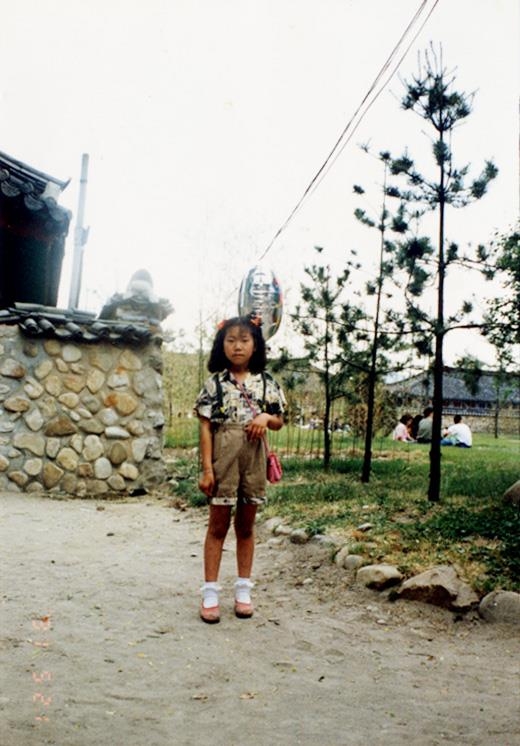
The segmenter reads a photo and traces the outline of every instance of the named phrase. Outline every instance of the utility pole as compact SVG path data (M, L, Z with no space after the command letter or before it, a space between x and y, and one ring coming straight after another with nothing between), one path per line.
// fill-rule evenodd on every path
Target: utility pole
M78 306L81 284L84 245L86 244L88 237L88 230L83 227L85 201L86 201L86 194L89 157L85 152L82 157L80 184L76 225L74 235L74 247L73 262L70 293L69 298L69 309L76 309Z

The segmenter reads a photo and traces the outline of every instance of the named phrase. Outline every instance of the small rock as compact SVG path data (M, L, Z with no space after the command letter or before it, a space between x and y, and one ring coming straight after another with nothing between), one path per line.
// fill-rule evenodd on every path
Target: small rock
M363 559L360 555L350 554L345 557L343 564L343 567L348 570L356 570L361 567L363 563Z
M3 404L4 408L5 409L11 412L25 412L29 409L31 405L30 401L26 398L22 396L13 396L6 399Z
M21 379L26 375L26 371L25 367L16 360L10 358L6 358L2 363L0 367L0 374L3 376L16 379Z
M290 526L283 525L279 525L274 529L273 533L277 536L289 536L292 534L293 530Z
M283 520L279 517L275 516L267 520L262 524L262 528L268 533L274 533L277 527L282 524Z
M497 590L486 595L481 601L478 610L481 617L487 621L493 623L500 623L520 625L520 594L515 592L509 591Z
M340 567L345 567L344 562L349 553L349 547L345 545L345 546L341 547L334 557L334 563Z
M291 531L289 537L291 542L295 544L306 544L309 540L309 536L305 530L306 529L295 529Z
M368 522L366 522L357 527L358 532L359 531L366 532L372 529L373 528L373 524Z
M367 587L380 590L399 583L402 579L402 575L397 568L389 564L382 564L368 565L359 569L355 578Z
M312 537L311 541L320 545L330 547L336 547L337 543L335 539L328 535L321 534L317 534Z
M108 426L105 430L105 437L112 439L126 439L130 437L129 432L125 429L121 427L117 426Z

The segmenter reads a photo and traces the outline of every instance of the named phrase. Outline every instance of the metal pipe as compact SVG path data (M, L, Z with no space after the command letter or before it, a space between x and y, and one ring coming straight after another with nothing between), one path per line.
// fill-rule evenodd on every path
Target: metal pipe
M89 156L85 152L82 157L80 184L76 225L74 235L74 248L70 295L69 296L69 308L73 309L78 307L79 298L81 287L81 281L83 261L83 252L88 236L88 229L84 229L83 225L86 196Z

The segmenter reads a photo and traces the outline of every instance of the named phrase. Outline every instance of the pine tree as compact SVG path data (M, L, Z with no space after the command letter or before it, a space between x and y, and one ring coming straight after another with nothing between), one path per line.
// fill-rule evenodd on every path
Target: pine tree
M378 157L383 166L382 201L378 218L371 218L364 209L357 208L354 213L356 218L367 227L377 229L380 235L376 278L366 283L366 294L375 298L375 308L370 320L371 326L367 365L366 386L367 395L366 404L367 409L363 463L361 477L362 483L368 483L370 478L372 455L372 442L374 431L376 388L382 374L388 371L388 358L383 354L392 349L395 351L403 349L403 345L395 331L391 333L389 327L383 323L391 321L391 317L384 314L383 302L385 294L385 285L391 280L395 269L394 253L396 248L395 243L389 239L390 229L399 233L403 231L402 210L392 217L387 207L387 180L391 157L388 152L381 152ZM354 192L359 195L364 194L364 189L358 185L354 185ZM363 149L368 153L368 149L365 145ZM389 298L392 294L386 294Z
M436 248L426 239L411 238L402 243L398 261L409 273L407 301L408 318L412 329L423 336L421 352L427 353L429 345L427 330L431 332L433 347L433 420L428 497L431 502L440 500L441 454L440 448L443 398L443 346L446 333L456 327L463 315L471 311L471 304L464 300L458 314L446 319L445 308L445 283L449 265L462 261L457 244L446 242L446 213L448 207L461 208L484 196L490 181L496 177L498 170L491 161L486 161L481 174L466 185L469 166L455 168L451 146L454 131L471 113L472 96L453 89L454 77L443 65L441 49L438 57L432 46L419 65L419 73L408 81L404 81L405 91L402 101L403 110L416 112L434 131L432 154L436 169L436 176L432 181L417 170L413 160L407 152L391 161L391 174L405 177L408 188L390 187L387 193L402 200L405 214L420 218L427 211L436 211L438 218L438 235ZM436 313L431 319L421 307L420 298L426 283L434 280L436 289Z
M486 270L486 278L491 279L501 279L505 292L498 297L492 299L489 303L485 321L484 333L497 350L497 355L507 364L518 364L518 351L520 344L520 224L513 229L497 238L487 251L483 246L479 247L481 254L486 261L491 263L491 270Z
M346 349L350 349L355 337L352 333L363 316L363 311L357 306L341 303L341 295L350 273L348 266L339 277L334 277L330 267L314 264L304 270L311 283L300 286L302 301L291 318L296 329L302 336L308 362L312 365L318 374L323 385L324 397L323 427L324 439L324 468L329 468L331 453L331 412L332 402L343 394L345 381L348 374L348 366ZM322 252L322 247L315 247L318 253ZM351 358L350 365L354 364Z

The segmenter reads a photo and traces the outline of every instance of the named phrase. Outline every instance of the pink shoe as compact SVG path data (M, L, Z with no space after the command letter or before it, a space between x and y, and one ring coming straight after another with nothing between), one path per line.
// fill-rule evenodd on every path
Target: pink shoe
M212 607L206 608L201 603L199 615L201 619L206 623L211 624L220 623L220 611L218 605Z
M252 603L246 603L240 602L235 600L234 608L236 617L242 619L251 618L254 612L254 608Z

